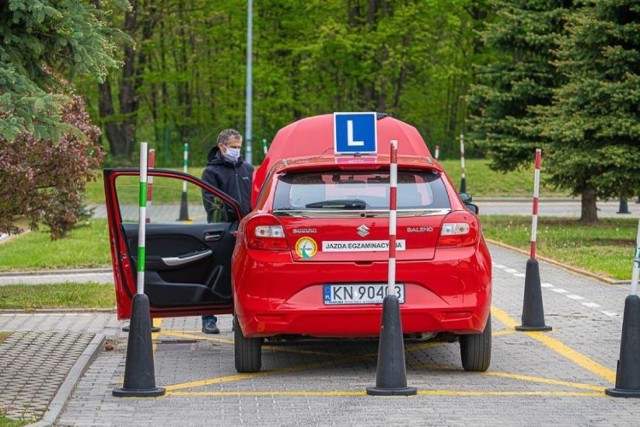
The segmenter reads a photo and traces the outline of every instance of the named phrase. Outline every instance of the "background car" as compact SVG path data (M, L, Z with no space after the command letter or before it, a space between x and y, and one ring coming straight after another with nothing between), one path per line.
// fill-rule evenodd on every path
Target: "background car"
M261 347L265 338L351 338L374 337L380 334L381 304L388 286L390 156L387 152L347 155L335 154L333 115L306 118L282 129L277 135L263 164L255 171L253 211L238 222L175 222L175 215L148 223L147 258L148 271L145 277L145 291L149 296L153 316L196 315L215 308L217 313L234 312L235 367L240 372L253 372L261 369ZM491 353L491 261L477 215L462 201L442 168L432 157L415 127L380 114L375 123L378 141L398 140L398 181L396 267L395 292L399 299L403 333L410 337L459 339L464 370L483 371L489 368ZM108 170L105 177L119 315L127 316L126 306L134 292L137 236L135 224L126 222L117 181L137 175L134 170ZM175 172L154 170L149 173L167 180L187 180L195 197L204 190L214 193L226 208L240 213L234 201L191 176ZM180 188L177 181L166 188Z

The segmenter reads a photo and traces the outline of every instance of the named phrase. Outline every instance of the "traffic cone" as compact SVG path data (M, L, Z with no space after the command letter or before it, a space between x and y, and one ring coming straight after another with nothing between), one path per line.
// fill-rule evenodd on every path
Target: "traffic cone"
M188 206L187 195L187 191L182 192L180 209L178 221L189 221Z
M620 352L620 356L617 364L616 383L614 388L607 388L604 393L613 397L629 397L640 398L640 298L636 295L628 295L625 300Z
M126 361L123 387L115 388L112 392L113 396L120 397L157 397L165 394L165 389L156 387L155 382L155 374L151 333L151 326L149 300L146 294L136 294L132 301L132 310L129 335L128 339Z
M399 301L395 295L387 295L383 301L383 310L378 354L376 383L376 387L367 387L367 394L380 396L415 395L418 389L414 387L407 387L405 356L402 328L400 317Z
M157 333L161 331L161 328L156 326L152 326L151 328L151 332L153 333ZM123 332L129 332L130 330L130 325L126 324L128 325L123 326L122 329ZM153 320L151 320L151 321L153 325Z
M545 325L543 303L542 298L539 269L538 261L533 258L529 258L526 265L525 284L523 307L523 312L521 317L522 325L514 327L519 331L550 331L552 327Z
M629 214L631 213L628 208L628 203L626 198L620 198L619 201L619 208L617 212L615 213L622 214Z

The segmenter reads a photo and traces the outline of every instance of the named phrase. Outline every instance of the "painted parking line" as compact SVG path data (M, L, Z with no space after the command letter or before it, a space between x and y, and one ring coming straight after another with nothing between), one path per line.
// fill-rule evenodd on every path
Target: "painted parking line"
M377 352L366 354L345 356L340 354L325 352L307 351L277 346L264 345L265 349L279 351L331 356L331 360L317 362L267 371L232 375L170 385L166 385L167 396L330 396L365 396L367 391L337 390L315 391L308 390L288 391L269 390L265 391L200 391L191 389L263 377L276 376L291 373L325 368L340 363L346 363L363 360L371 361L378 357ZM466 396L571 396L604 397L604 386L503 372L488 371L477 375L510 379L518 381L578 389L574 391L561 391L547 390L537 391L505 390L501 391L489 390L468 391L464 390L419 390L417 395ZM579 366L611 383L615 383L615 372L601 365L545 333L537 332L515 332L516 322L505 312L493 305L492 310L493 317L505 326L506 330L496 331L493 336L500 336L517 333L523 333ZM229 345L234 344L232 340L222 338L204 337L200 334L168 330L161 334L184 338L213 341ZM434 364L427 364L409 360L410 366L418 366L429 369L459 371L458 367ZM441 342L406 344L407 353L441 345L449 345Z
M236 396L241 397L280 396L293 397L291 396L304 397L327 397L336 396L340 397L349 396L368 396L366 391L261 391L226 391L202 391L186 392L180 391L178 392L167 392L167 396L192 397L223 397ZM469 391L447 390L417 390L417 396L528 396L563 396L586 397L604 397L604 392L575 392L553 391ZM402 396L404 398L412 398L408 397Z
M540 342L549 348L578 365L586 369L590 372L603 378L614 385L617 373L585 356L544 332L521 332ZM514 320L509 317L505 312L496 307L492 307L492 315L509 328L515 328L517 324Z

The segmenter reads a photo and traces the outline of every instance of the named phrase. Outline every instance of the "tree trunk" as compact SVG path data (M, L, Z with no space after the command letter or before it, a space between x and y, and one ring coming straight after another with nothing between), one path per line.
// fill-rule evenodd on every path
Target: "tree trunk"
M124 50L122 76L119 86L119 102L120 114L125 117L117 122L112 118L115 114L110 84L108 78L104 83L99 85L99 103L100 115L105 124L106 136L109 142L110 152L113 156L131 156L135 147L136 125L136 115L138 108L138 98L136 88L141 85L141 80L136 81L136 53L132 45L127 45ZM130 0L131 10L126 13L124 29L132 38L136 39L137 16L138 8L137 0Z
M110 149L110 153L115 156L125 155L124 149L123 138L120 127L116 122L110 119L114 114L114 110L110 82L108 78L107 78L104 83L99 84L98 88L99 92L99 97L98 104L100 117L104 121L105 135L109 143Z
M581 215L580 222L584 224L592 224L598 222L596 200L596 194L595 189L590 186L582 191L581 198Z

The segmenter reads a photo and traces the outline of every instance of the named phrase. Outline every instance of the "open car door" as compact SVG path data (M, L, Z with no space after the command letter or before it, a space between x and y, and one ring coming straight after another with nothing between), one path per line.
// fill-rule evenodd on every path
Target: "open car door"
M234 310L231 286L231 261L241 211L237 203L227 195L207 185L193 176L179 172L159 169L149 169L148 174L149 179L147 203L144 290L149 299L152 317L167 317L230 313ZM131 302L137 290L137 265L139 221L139 169L104 169L104 182L116 295L118 319L130 318Z

